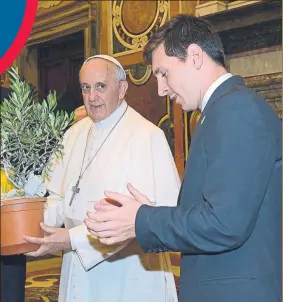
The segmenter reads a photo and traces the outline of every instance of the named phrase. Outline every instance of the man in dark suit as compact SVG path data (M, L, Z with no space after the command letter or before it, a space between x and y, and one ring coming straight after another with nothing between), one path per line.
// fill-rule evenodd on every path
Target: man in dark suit
M159 96L167 95L180 104L185 111L200 109L202 113L193 135L177 207L153 207L149 200L130 185L127 187L134 198L111 192L105 192L106 196L119 202L122 206L116 207L103 200L95 208L97 212L88 214L90 220L84 221L93 234L99 237L101 242L108 244L118 243L130 238L136 238L143 250L148 252L177 251L181 252L180 302L277 302L281 301L281 248L282 244L281 223L282 167L282 130L281 121L265 100L246 87L242 78L227 73L224 63L224 51L219 37L207 22L198 18L186 15L179 15L169 21L152 36L145 49L145 58L152 64L153 72L157 78Z

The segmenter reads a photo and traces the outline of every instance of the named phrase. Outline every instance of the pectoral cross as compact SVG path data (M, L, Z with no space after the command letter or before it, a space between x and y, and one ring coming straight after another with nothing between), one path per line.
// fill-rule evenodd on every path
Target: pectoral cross
M75 186L72 187L72 191L73 193L69 203L69 206L71 206L76 195L77 194L79 193L80 189L79 187L80 177L79 177Z

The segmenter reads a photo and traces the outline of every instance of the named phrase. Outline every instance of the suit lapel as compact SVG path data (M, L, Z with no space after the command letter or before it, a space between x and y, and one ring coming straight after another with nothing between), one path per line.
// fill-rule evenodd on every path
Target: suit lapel
M212 94L205 107L200 118L200 120L205 116L209 110L209 109L214 102L225 94L230 93L232 90L237 89L237 86L245 86L245 84L243 78L240 76L232 76L221 84L222 85L218 86Z
M224 95L233 91L239 87L240 86L245 86L245 84L243 78L239 76L232 76L224 82L219 86L216 89L211 96L206 105L199 119L197 124L193 135L191 140L190 149L194 148L195 143L201 133L201 129L202 127L205 123L206 116L209 115L209 108L210 110L212 104L218 99ZM187 163L186 165L184 174L184 178L185 177L188 167ZM189 151L189 155L190 157L190 153Z
M205 123L205 120L211 106L214 102L225 94L229 93L233 90L238 88L235 87L245 85L243 78L239 76L232 76L232 77L228 79L219 86L216 89L211 96L206 105L199 119L193 135L193 137L197 135L199 132L200 127L201 129L201 125Z

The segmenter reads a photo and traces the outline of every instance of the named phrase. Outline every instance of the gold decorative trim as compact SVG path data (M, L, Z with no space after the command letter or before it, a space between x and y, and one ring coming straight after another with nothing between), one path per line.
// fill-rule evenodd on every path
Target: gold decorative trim
M266 85L276 82L280 83L281 81L282 83L282 73L280 72L276 73L275 73L263 75L249 76L251 77L244 77L244 80L247 86L252 88Z
M125 70L126 74L128 75L130 80L131 80L131 82L138 86L141 85L145 84L147 82L151 75L152 69L151 65L147 65L146 71L144 75L139 79L135 79L132 74L130 69Z
M171 115L170 103L170 99L167 95L166 99L167 107L167 111L166 115L161 118L157 125L159 127L161 127L162 123L163 123L167 120L170 119ZM173 127L173 124L170 126Z
M40 277L49 276L52 274L45 273L47 274L44 274L32 276L26 279L26 283L30 283L25 286L25 288L49 288L53 286L55 282L59 281L58 280L58 279L51 278L47 280L41 281L36 281L33 279ZM59 279L60 275L61 274L55 274L55 273L51 276L58 276Z
M200 110L196 110L192 112L190 119L190 136L194 135L193 134L199 119L201 115L201 111Z
M142 51L141 47L140 49L135 49L122 52L113 54L112 52L111 56L118 58L116 57L121 57L127 55L133 54L139 51Z
M189 134L191 138L193 134L199 119L201 115L201 111L200 110L196 110L191 113L191 114L189 122L189 132L191 133L188 133L188 119L187 112L184 112L184 128L185 154L185 159L187 159L189 154L189 139L188 141Z
M145 31L140 34L135 35L129 32L125 27L123 23L122 16L122 8L124 0L120 1L119 2L115 0L112 7L112 26L115 36L121 45L128 49L119 53L122 54L129 53L129 51L136 51L142 49L148 41L148 36L156 24L160 17L160 13L163 14L162 19L160 22L160 27L164 24L167 19L169 11L169 1L162 0L157 2L157 10L156 14L152 23ZM112 29L111 32L111 42L112 54L114 53L113 48L113 40ZM123 32L119 34L119 28ZM128 39L130 43L126 42Z
M38 5L37 10L41 9L39 8L47 9L52 8L50 7L58 5L63 1L61 0L40 0L39 2L38 0Z
M115 3L118 1L114 1L112 14L114 18L113 19L113 28L117 38L121 43L123 45L131 49L136 48L134 44L138 44L140 38L141 40L145 38L147 41L147 39L146 35L151 31L157 20L159 11L165 11L164 8L158 0L157 5L157 12L152 23L146 30L146 31L140 34L135 35L130 33L125 27L122 21L122 8L124 1L121 1L121 5L119 6ZM124 33L129 37L133 38L133 43L131 44L126 43L120 36L120 35L117 30L117 26L118 26L120 25Z

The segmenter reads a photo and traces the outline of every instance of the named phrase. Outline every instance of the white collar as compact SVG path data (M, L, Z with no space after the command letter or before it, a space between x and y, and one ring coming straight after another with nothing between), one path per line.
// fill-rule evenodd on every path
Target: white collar
M201 106L201 111L203 111L205 107L211 96L218 86L219 86L228 79L233 76L231 73L227 73L221 76L214 82L212 84L208 89L203 98Z
M127 107L127 105L126 101L123 101L107 118L99 122L95 123L95 126L98 128L106 128L111 127L121 118L125 111Z

